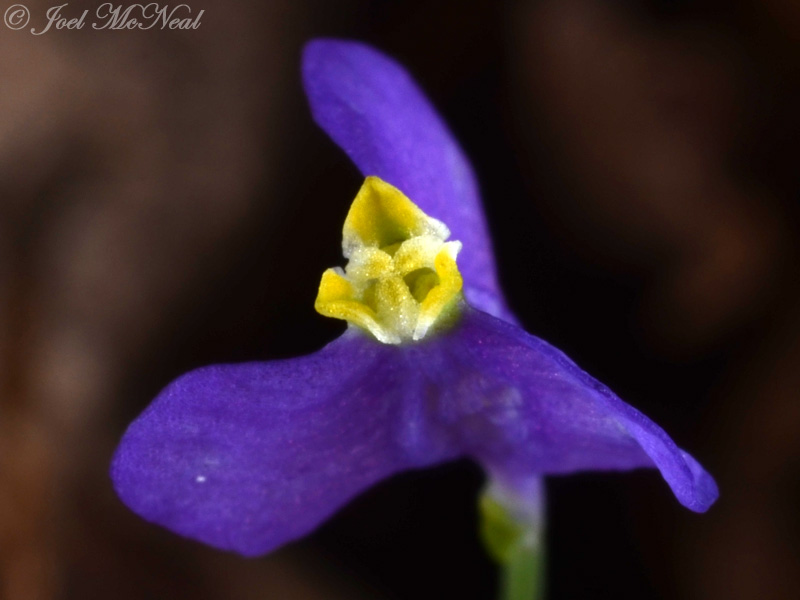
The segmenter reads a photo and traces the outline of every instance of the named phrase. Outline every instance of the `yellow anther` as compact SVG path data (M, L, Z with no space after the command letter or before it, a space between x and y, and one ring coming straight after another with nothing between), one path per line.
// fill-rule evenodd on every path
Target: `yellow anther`
M431 330L454 317L461 297L462 279L456 264L456 257L461 247L460 241L447 242L450 232L443 223L428 216L400 191L377 177L367 177L349 211L343 230L343 253L349 261L345 269L328 269L323 275L314 308L323 315L345 320L372 333L379 341L392 344L421 340Z

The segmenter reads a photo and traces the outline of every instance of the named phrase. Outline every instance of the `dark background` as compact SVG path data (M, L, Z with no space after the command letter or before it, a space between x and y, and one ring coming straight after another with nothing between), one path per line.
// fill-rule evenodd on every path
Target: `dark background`
M211 363L296 356L318 349L344 328L312 311L319 276L326 267L340 263L340 226L362 177L311 120L298 78L302 43L314 36L352 37L372 43L406 64L446 118L477 170L508 300L528 330L552 342L663 427L717 477L722 496L702 517L680 507L656 472L581 475L548 479L548 598L792 599L800 587L800 297L797 276L800 6L795 0L705 2L577 0L443 2L238 0L189 2L194 11L207 10L197 31L55 31L39 37L3 28L0 38L0 575L0 599L139 599L492 598L497 581L476 537L475 500L483 479L469 462L397 477L364 494L313 535L267 557L249 561L189 542L141 521L116 500L107 477L108 460L124 428L168 381L190 368ZM51 3L29 2L34 26ZM63 11L74 16L98 3L74 2Z

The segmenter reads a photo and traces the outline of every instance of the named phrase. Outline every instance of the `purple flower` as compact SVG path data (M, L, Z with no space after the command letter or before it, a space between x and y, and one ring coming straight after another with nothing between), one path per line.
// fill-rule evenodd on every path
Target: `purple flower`
M324 314L348 319L352 324L342 336L314 354L290 360L211 366L193 371L170 384L126 431L113 460L112 477L119 496L137 514L183 535L246 555L259 555L306 534L364 489L399 471L433 465L466 456L482 464L498 499L522 511L536 512L540 476L588 470L616 470L655 466L683 506L702 513L719 495L713 479L658 426L624 402L552 346L518 328L498 285L491 244L471 168L444 124L404 69L367 45L322 39L307 45L303 65L305 85L315 119L368 177L345 223L344 253L350 260L346 270L330 270L324 274L316 307Z

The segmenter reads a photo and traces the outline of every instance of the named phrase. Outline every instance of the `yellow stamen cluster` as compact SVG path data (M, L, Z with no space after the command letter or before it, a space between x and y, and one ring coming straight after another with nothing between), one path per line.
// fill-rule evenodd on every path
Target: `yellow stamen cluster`
M456 257L461 248L459 241L446 242L450 232L443 223L428 216L396 188L376 177L367 177L350 209L343 228L343 255L350 260L345 268L327 269L323 274L315 304L316 310L323 315L345 320L368 331L381 342L391 344L422 340L429 331L453 318L461 297L462 279L456 264Z

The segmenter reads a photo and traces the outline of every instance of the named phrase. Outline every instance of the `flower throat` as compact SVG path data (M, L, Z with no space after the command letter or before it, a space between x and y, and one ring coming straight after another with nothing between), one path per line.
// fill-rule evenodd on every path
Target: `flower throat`
M458 241L446 241L451 233L443 223L428 216L399 190L377 177L369 176L365 181L352 204L343 228L343 253L348 262L345 268L328 269L323 274L314 308L321 314L344 320L369 332L380 342L391 344L418 341L456 318L462 289L462 279L455 259L462 246Z

